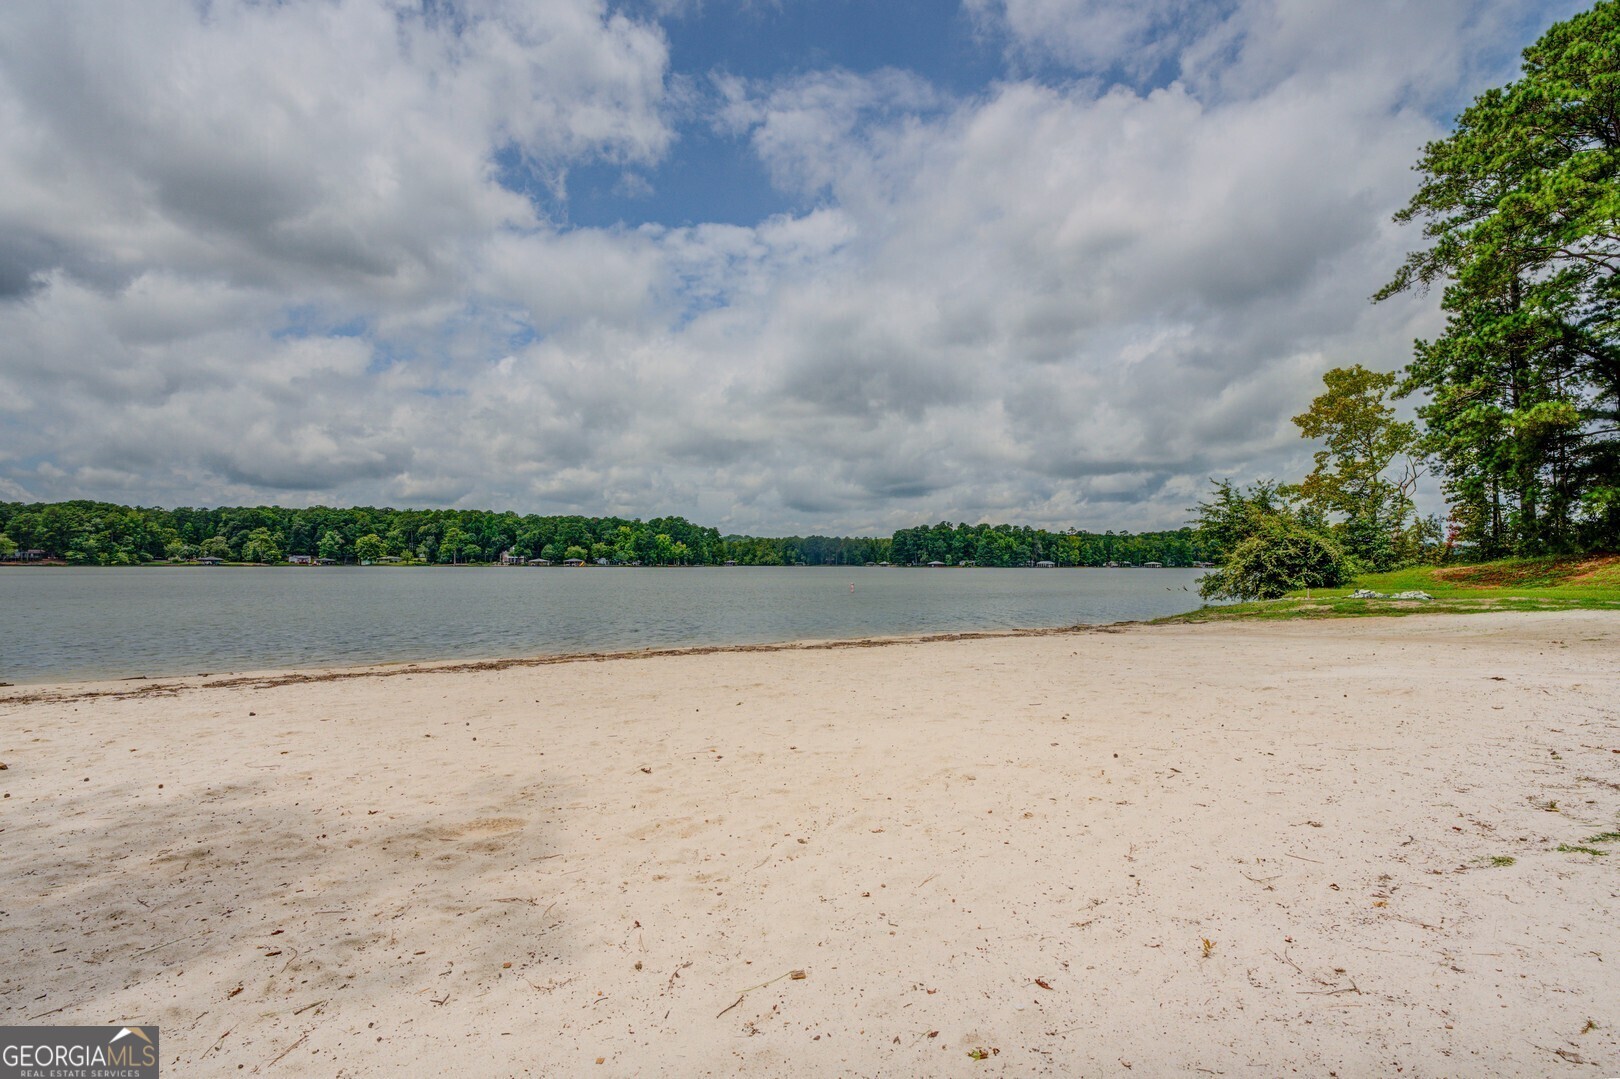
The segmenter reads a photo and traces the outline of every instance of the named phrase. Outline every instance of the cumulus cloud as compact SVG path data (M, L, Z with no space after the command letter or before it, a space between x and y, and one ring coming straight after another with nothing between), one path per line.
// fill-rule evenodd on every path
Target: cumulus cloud
M0 29L7 122L0 149L8 221L36 232L33 246L78 253L79 261L122 268L130 278L149 266L260 287L306 289L317 282L344 291L402 297L448 287L468 248L503 226L533 223L529 202L491 181L491 148L508 148L546 170L595 156L646 163L662 155L672 136L659 111L667 58L661 35L586 2L481 7L456 25L377 0L273 5L168 1L147 5L25 5L8 11Z
M149 503L362 502L691 517L739 532L876 531L941 518L1129 528L1179 525L1211 475L1243 479L1300 472L1310 455L1290 423L1332 365L1399 366L1412 338L1438 328L1433 298L1367 303L1415 239L1388 223L1411 189L1410 163L1458 102L1511 75L1512 53L1564 10L1526 14L1507 0L1321 6L1297 0L1124 4L1094 0L967 0L987 45L1008 55L1003 79L956 97L914 71L817 69L765 81L674 70L656 15L680 17L681 4L643 5L637 20L598 0L417 6L383 0L169 2L136 7L16 4L0 12L0 497L102 497ZM525 183L566 195L573 170L606 163L657 185L684 122L747 148L794 211L749 224L581 228L548 217Z
M1125 4L1112 0L965 0L965 6L984 31L1004 35L1013 58L1061 65L1087 72L1121 71L1136 77L1149 76L1166 64L1177 64L1183 51L1197 43L1237 8L1236 0L1141 0Z

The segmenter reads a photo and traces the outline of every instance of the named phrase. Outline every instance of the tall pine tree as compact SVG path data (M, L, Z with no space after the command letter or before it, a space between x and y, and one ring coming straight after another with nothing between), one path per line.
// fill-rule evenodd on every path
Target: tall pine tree
M1447 330L1434 341L1418 342L1402 391L1425 393L1426 449L1440 465L1457 522L1485 555L1620 547L1620 263L1620 2L1605 0L1590 11L1552 28L1525 52L1521 79L1481 95L1458 119L1453 135L1428 145L1416 168L1424 179L1397 221L1422 221L1430 247L1412 254L1376 299L1443 282Z

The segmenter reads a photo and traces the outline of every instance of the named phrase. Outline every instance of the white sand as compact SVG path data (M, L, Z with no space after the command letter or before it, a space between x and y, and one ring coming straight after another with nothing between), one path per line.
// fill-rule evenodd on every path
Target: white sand
M166 1075L1034 1075L1210 1073L1232 1075L1620 1075L1620 842L1606 858L1555 850L1620 825L1620 617L1577 613L1150 628L853 649L746 652L209 688L214 679L0 690L0 1023L159 1023Z

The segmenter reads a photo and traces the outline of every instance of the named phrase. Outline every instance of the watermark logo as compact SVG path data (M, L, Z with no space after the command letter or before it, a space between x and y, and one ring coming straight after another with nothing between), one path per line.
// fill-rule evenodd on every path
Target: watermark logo
M159 1072L159 1029L155 1026L60 1026L38 1027L0 1026L0 1079L157 1079Z

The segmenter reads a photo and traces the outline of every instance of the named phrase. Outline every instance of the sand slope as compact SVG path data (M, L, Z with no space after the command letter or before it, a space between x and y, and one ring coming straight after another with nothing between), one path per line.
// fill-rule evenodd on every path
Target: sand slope
M1620 828L1620 617L1580 613L1149 628L840 650L747 652L203 689L208 680L0 690L0 862L0 1023L156 1022L172 1074L907 1075L1245 1074L1620 1075L1620 842L1604 858L1555 848Z

